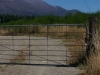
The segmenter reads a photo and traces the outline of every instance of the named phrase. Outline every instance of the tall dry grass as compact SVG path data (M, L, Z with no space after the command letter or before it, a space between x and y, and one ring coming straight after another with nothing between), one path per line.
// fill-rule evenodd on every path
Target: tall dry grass
M0 36L5 35L8 33L11 33L12 31L12 29L9 30L9 29L0 28Z
M87 64L86 73L85 71L84 75L100 75L100 53L96 53L98 54L92 54L87 60Z
M65 43L68 43L64 45L68 48L68 54L70 55L66 55L69 57L67 65L68 64L77 64L83 62L82 60L83 60L86 55L86 45L85 41L86 33L86 29L84 27L72 26L48 26L48 28L45 26L40 26L39 28L39 32L41 33L38 33L44 36L47 36L48 35L48 37L60 39L63 39L61 40ZM48 34L45 34L46 33L48 32Z
M89 58L87 58L87 63L83 65L84 67L84 65L88 67L86 68L85 69L85 73L81 75L100 75L100 35L98 34L100 34L99 30L96 38L96 42L97 42L95 45L96 49L94 54L94 52L91 52Z
M69 33L67 33L67 37L70 39L67 39L67 42L71 43L66 47L69 49L70 55L69 59L68 64L73 65L73 64L77 65L81 63L83 63L83 59L85 58L86 54L86 42L85 44L86 31L84 27L69 27L68 30Z

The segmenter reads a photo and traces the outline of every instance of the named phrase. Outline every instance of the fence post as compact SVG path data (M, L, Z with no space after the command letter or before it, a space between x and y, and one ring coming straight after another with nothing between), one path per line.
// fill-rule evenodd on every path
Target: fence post
M95 52L96 50L96 34L97 22L97 18L95 17L89 17L89 39L87 52L87 56L89 56L91 52Z

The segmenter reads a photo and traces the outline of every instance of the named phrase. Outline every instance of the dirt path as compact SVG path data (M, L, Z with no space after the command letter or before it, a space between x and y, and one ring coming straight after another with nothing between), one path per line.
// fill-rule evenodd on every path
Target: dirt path
M77 69L73 67L56 67L50 66L52 67L48 66L50 67L46 66L24 66L14 65L12 66L7 66L6 68L2 68L0 72L0 75L77 75L77 74L81 72Z
M25 57L23 57L23 61L19 61L22 62L26 63L37 64L47 64L60 65L58 64L62 65L66 65L66 57L60 57L62 56L66 56L66 50L68 51L61 41L60 39L53 39L49 38L48 42L46 37L30 37L31 41L27 40L28 39L30 38L26 36L13 36L15 37L7 36L3 36L1 37L0 38L3 39L7 39L5 40L0 40L1 48L0 55L1 53L0 58L0 62L11 62L11 60L15 59L19 60L18 59L22 57L17 56L17 57L14 55L18 54L18 51L15 50L17 50L21 51L20 50L24 51L23 54L29 55L30 53L30 58L29 56ZM28 65L30 66L26 65L1 65L0 70L0 75L75 75L81 72L80 70L74 67L60 67L50 66L40 65L42 66L36 65ZM29 42L31 46L30 48L30 51L28 50L29 48ZM11 38L16 39L17 39L18 40L13 40L13 41L9 39L13 39ZM12 44L16 45L13 47L8 45L12 45ZM63 50L64 51L59 51L59 50ZM23 45L21 46L18 45ZM5 51L2 50L7 50ZM35 60L40 60L38 61ZM20 40L21 39L23 40ZM24 45L26 46L23 46ZM32 46L33 45L35 46ZM40 51L37 51L38 50ZM40 55L42 56L39 56ZM63 60L65 61L62 61Z

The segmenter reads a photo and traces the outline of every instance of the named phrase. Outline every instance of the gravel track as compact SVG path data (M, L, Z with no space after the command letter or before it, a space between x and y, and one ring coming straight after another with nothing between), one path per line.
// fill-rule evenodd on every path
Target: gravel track
M29 40L25 40L25 39L29 39L29 37L27 36L13 36L15 37L9 36L0 36L0 39L3 39L1 40L0 41L1 46L0 50L5 50L5 49L8 51L0 51L0 54L3 54L1 55L0 56L0 62L11 62L8 60L3 60L6 59L12 59L15 57L13 56L7 56L7 54L12 55L12 54L15 55L19 53L17 51L13 51L13 49L16 50L22 50L27 54L32 53L29 55L48 55L46 54L51 55L66 55L66 49L68 52L68 48L67 50L66 48L63 44L63 42L59 39L54 39L48 38L48 42L46 37L30 37L31 41L29 42ZM78 74L82 71L77 68L73 67L62 67L48 66L42 65L44 66L28 65L0 65L1 66L0 69L0 75L74 75ZM66 61L59 61L59 60L66 60L66 57L62 57L60 56L56 57L48 56L49 57L45 56L38 57L36 56L32 56L28 57L25 57L25 59L32 59L31 61L27 60L25 60L25 63L38 64L56 64L54 65L62 64L66 65ZM42 51L41 50L47 50L48 48L48 51L51 50L55 50L56 52L56 53L53 51L47 52L47 51L44 52ZM30 52L28 51L27 51L29 48L29 43L30 43ZM61 52L56 51L57 50L65 50ZM10 46L7 45L11 45L13 44L15 45L14 47ZM43 60L41 61L34 61L35 59L39 60ZM40 51L41 52L33 51L36 50L40 50ZM47 59L50 60L54 60L54 61L47 61ZM17 46L19 45L27 45L25 46ZM10 39L16 39L18 40L13 40L13 41ZM42 46L36 46L38 45L44 45ZM50 46L46 47L48 46L46 45L52 45ZM58 46L53 46L55 45L60 45ZM58 60L58 61L55 61L56 60L54 59ZM33 46L31 46L31 45L35 45ZM6 45L2 45L5 44L6 44ZM8 38L9 40L7 40ZM20 40L21 39L23 40ZM35 40L32 40L33 39ZM61 45L63 46L60 46Z

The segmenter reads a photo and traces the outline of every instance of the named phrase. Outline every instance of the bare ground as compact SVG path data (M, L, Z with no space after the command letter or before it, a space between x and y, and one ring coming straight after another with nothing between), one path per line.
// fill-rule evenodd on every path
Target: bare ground
M65 66L66 62L67 61L55 61L56 58L56 60L66 60L66 58L63 58L59 56L57 57L50 57L45 56L40 58L41 57L34 57L32 56L28 57L29 53L31 53L30 55L34 55L35 54L40 55L44 54L42 55L66 55L66 52L63 52L67 50L68 51L65 46L59 46L64 43L59 39L51 39L49 38L48 42L46 37L30 37L31 41L30 40L30 45L37 45L35 46L31 46L30 49L31 51L29 52L29 40L25 40L25 39L29 39L29 37L27 36L13 36L15 37L9 36L1 36L0 38L4 40L2 40L0 40L1 47L0 50L1 50L0 53L1 54L0 57L0 62L18 62L22 63L22 62L34 64L56 64L54 65L64 64ZM50 66L40 65L42 66L36 65L0 65L0 75L76 75L82 72L82 71L77 68L73 67L60 67ZM40 51L41 52L33 51L34 50L48 50L46 49L51 50L65 50L61 52L53 52L55 51L47 52L49 51L44 52ZM6 54L10 54L17 55L17 56L9 56ZM10 46L8 46L8 45L12 45L12 44L16 45L14 47ZM43 61L34 61L35 59L41 60ZM25 56L22 57L18 56L20 55L21 54ZM19 61L19 58L21 58L24 60ZM16 39L17 39L18 40L13 40L13 41L9 39ZM53 45L47 47L47 42L48 44L49 45ZM17 46L19 45L27 45L25 46ZM25 59L33 59L30 61ZM46 59L50 60L54 60L54 61L46 61L48 60ZM21 52L15 51L13 50L18 50ZM44 45L42 46L36 46L38 45ZM54 45L60 45L58 46L52 46ZM8 50L6 51L1 51L3 50ZM8 60L3 60L5 59L10 59ZM6 40L4 39L8 39L9 40ZM16 61L13 60L17 59L16 60ZM5 45L6 43L7 45ZM26 53L26 57L25 55ZM20 40L21 39L23 40ZM36 39L38 40L35 40Z

